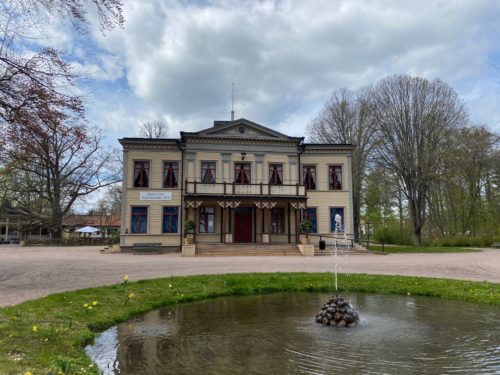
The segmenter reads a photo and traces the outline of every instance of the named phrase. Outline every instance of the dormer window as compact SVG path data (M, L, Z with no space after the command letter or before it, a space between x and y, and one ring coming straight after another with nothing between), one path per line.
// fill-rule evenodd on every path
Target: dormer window
M212 184L216 182L216 163L214 162L202 162L201 169L201 182L207 184Z
M149 161L135 161L134 164L134 182L133 186L136 187L149 187Z
M250 163L235 163L235 183L240 184L250 184L251 180L251 176Z

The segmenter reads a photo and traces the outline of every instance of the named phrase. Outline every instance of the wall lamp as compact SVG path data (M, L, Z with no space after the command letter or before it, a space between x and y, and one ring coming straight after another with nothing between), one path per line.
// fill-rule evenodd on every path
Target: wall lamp
M241 152L241 160L245 160L246 152Z

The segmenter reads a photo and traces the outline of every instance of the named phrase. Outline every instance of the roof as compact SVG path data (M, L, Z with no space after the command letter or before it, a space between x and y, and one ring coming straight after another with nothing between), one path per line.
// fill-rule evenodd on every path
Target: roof
M120 216L118 215L108 215L104 217L100 215L71 215L64 218L63 222L63 226L75 227L78 226L92 226L97 227L101 226L112 227L120 227L121 223Z
M274 130L270 128L248 120L244 118L230 121L214 121L214 126L197 132L181 132L181 137L188 136L222 137L243 138L266 138L278 140L297 141L302 142L305 137L292 137ZM250 135L246 134L245 129L252 129L252 134ZM234 132L229 131L233 128Z

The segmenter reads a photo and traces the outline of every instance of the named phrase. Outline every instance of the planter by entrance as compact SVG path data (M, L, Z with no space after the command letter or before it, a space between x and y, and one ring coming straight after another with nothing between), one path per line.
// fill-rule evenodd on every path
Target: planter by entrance
M303 244L307 245L310 244L310 239L305 235L300 235L300 243Z
M188 245L194 243L194 234L190 233L188 233L184 239L184 243Z

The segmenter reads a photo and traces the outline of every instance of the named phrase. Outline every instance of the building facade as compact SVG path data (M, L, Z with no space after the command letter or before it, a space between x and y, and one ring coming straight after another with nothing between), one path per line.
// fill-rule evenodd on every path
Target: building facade
M230 121L215 121L213 127L197 132L181 132L179 139L124 138L119 140L123 148L123 193L121 223L121 247L127 247L137 243L161 243L163 247L181 248L186 233L184 222L194 221L194 243L299 243L300 221L307 216L312 224L311 233L330 234L336 230L351 233L353 228L351 154L354 147L350 145L326 144L306 144L303 137L291 137L245 119ZM335 217L341 218L341 227Z

